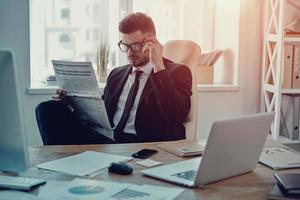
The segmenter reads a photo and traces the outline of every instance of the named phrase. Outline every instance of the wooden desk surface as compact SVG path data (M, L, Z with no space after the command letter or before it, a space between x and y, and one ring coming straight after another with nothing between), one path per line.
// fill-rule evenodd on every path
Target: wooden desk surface
M149 143L145 144L129 144L107 145L55 146L47 146L29 147L31 168L21 174L32 177L40 177L51 182L50 180L73 180L75 176L63 175L55 172L51 172L38 169L34 166L40 163L52 160L90 150L120 155L129 156L133 153L144 148L148 148L157 149L159 153L150 158L163 162L165 164L172 163L183 159L157 148L157 146L153 143ZM185 192L177 199L220 199L224 200L239 199L253 199L257 200L262 199L267 199L267 195L275 181L273 174L277 172L260 164L258 164L256 169L253 172L235 177L212 184L206 186L205 189L193 189L185 188ZM98 180L122 182L127 182L137 184L149 184L174 187L180 187L173 184L142 176L140 170L146 169L145 168L134 163L139 159L135 159L129 162L129 163L134 169L133 175L125 176L110 174L106 170L101 174L93 179ZM300 172L300 169L295 169L293 170L284 170L284 172ZM38 193L38 188L35 192L33 193Z

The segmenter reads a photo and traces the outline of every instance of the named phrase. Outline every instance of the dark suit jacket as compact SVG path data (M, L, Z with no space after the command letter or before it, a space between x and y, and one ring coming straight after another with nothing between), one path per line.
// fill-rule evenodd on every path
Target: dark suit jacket
M139 102L136 115L135 126L137 134L144 142L153 141L175 140L180 139L185 139L185 127L182 125L186 118L186 117L190 110L190 97L192 94L192 76L190 70L186 66L174 63L164 58L164 64L167 70L163 70L156 73L152 73L147 81ZM131 70L130 64L122 67L115 68L110 74L102 97L105 103L110 122L113 126L113 118L116 111L118 101L124 85Z

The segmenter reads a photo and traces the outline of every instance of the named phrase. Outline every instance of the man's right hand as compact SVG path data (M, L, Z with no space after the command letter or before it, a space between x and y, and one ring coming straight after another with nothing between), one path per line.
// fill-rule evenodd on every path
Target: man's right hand
M64 103L68 104L69 102L69 97L67 96L67 92L65 90L57 89L55 95L51 97L53 98L51 99L58 101L62 101Z

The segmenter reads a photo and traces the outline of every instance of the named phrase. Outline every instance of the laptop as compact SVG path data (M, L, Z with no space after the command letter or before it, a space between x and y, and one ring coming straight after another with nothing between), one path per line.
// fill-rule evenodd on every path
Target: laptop
M274 112L269 113L262 113L245 116L238 118L214 122L212 126L204 152L202 157L197 158L162 166L144 170L142 172L143 175L178 184L189 187L202 187L207 184L222 180L231 177L247 173L253 171L256 167L258 160L263 148L274 117Z

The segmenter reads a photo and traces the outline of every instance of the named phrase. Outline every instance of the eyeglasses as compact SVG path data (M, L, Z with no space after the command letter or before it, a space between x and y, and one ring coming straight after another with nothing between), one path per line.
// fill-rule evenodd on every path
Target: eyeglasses
M137 42L130 44L126 44L121 41L123 40L119 41L118 45L121 51L124 52L128 52L129 48L130 49L134 52L139 52L141 51L145 41L145 40L144 38L142 42Z

